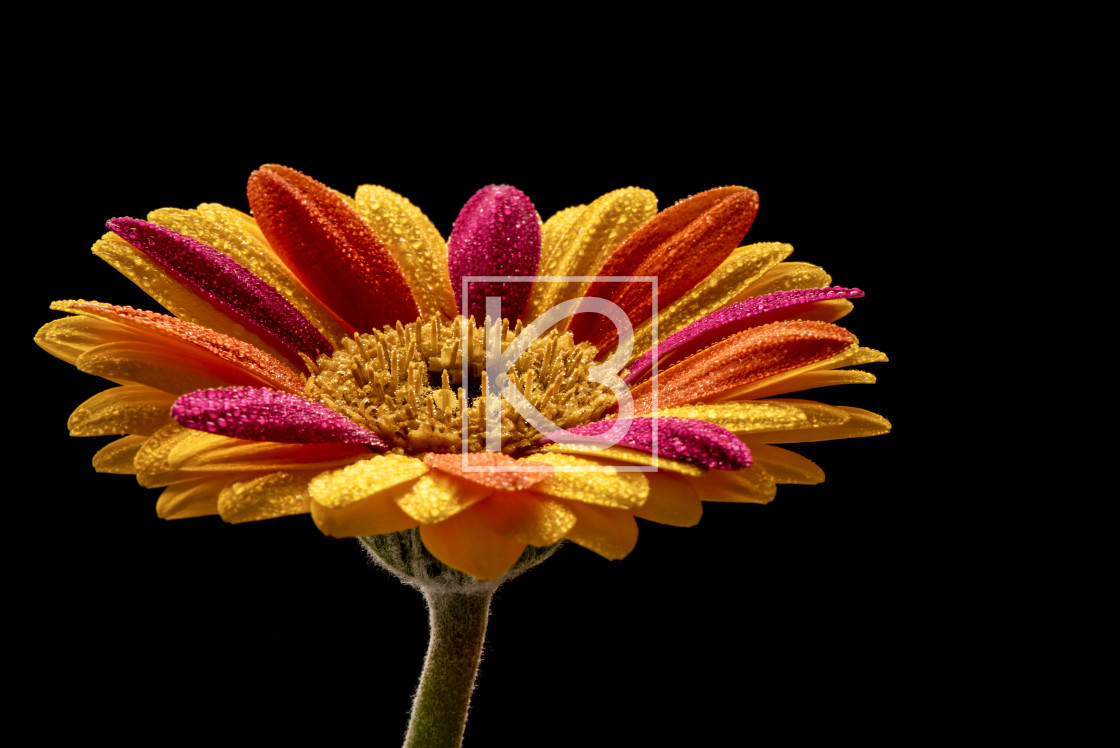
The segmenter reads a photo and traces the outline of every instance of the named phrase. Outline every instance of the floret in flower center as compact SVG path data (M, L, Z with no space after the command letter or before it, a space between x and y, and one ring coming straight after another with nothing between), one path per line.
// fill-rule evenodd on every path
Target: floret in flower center
M321 356L317 362L307 361L312 374L306 383L306 395L378 433L397 452L409 454L428 452L459 452L462 448L462 413L467 413L469 451L485 450L485 414L487 386L485 329L470 319L459 317L449 322L434 317L343 339L332 356ZM552 330L534 340L508 371L509 387L516 387L541 414L559 428L571 428L601 419L616 403L608 388L589 381L589 368L595 364L596 349L588 343L575 344L570 334ZM500 408L502 452L520 457L538 449L539 432L503 396ZM512 327L507 319L490 326L491 333L500 337L503 352L522 332L521 322ZM463 383L464 331L467 342L466 360L467 381Z

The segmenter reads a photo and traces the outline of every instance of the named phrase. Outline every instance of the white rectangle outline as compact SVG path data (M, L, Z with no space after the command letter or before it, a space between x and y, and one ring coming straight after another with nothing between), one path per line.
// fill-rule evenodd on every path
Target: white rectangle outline
M657 472L659 462L657 428L658 320L658 276L462 276L462 305L461 312L464 322L468 317L468 287L470 283L545 282L646 282L652 284L652 368L651 373L652 407L651 414L654 418L652 426L652 465L617 465L588 467L553 465L523 464L521 460L517 466L494 465L473 467L468 462L469 451L467 438L462 439L462 456L461 469L465 472L609 472ZM468 356L462 355L462 383L468 383ZM468 407L461 414L463 435L468 435ZM461 331L462 350L468 350L467 325L463 324ZM594 452L581 452L576 453L594 456Z

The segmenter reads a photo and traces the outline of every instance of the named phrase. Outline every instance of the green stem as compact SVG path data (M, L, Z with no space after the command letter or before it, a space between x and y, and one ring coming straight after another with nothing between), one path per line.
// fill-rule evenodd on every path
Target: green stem
M492 590L467 592L428 588L423 590L430 614L430 642L417 694L414 698L410 721L404 744L405 748L458 748L462 742L470 699L480 661L492 594Z

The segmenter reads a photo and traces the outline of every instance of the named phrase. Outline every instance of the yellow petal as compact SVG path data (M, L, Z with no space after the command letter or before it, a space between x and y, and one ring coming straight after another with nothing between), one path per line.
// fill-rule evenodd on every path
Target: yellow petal
M591 444L572 444L568 445L556 443L545 446L545 452L556 452L579 455L600 461L600 464L612 464L625 463L652 466L654 462L652 454L631 448L618 446L607 448L601 448ZM704 474L705 470L699 466L662 456L657 459L657 469L698 476Z
M412 291L421 313L426 318L439 312L451 320L458 313L449 278L447 245L437 229L423 212L404 197L383 187L374 185L361 185L356 192L357 212L370 226L395 259Z
M339 538L366 536L395 532L416 527L419 523L400 510L394 501L395 497L407 490L410 483L403 483L389 488L359 501L337 508L329 508L320 503L313 497L311 503L311 516L319 530L326 535Z
M620 472L614 467L572 455L557 453L538 453L522 460L530 464L547 464L556 467L556 471L545 480L533 486L531 490L538 493L608 507L627 509L639 506L646 500L649 492L648 482L641 472Z
M226 217L240 221L244 229L249 232L263 249L278 262L282 263L280 257L268 242L256 221L251 215L217 204L203 203L199 205L199 210L204 211L220 208L224 211Z
M839 367L887 361L886 355L873 349L854 346L835 357L819 363L791 371L760 381L744 392L752 398L762 398L837 384L860 383L875 382L875 377L869 373L857 370L840 371Z
M576 515L576 523L566 535L568 539L611 560L623 559L636 545L638 534L637 522L630 512L577 502L564 502L566 507Z
M388 533L415 527L419 523L403 512L396 504L396 499L410 489L417 478L425 474L430 469L422 460L401 455L386 454L374 456L341 469L320 474L310 482L308 490L312 498L311 507L312 518L322 533L335 537L350 537Z
M52 321L40 328L35 337L35 342L50 354L73 365L82 354L97 347L111 343L143 340L139 334L122 330L121 326L106 321L82 317L70 317Z
M420 537L430 553L445 564L482 580L492 580L502 575L516 562L525 549L526 544L510 540L489 529L484 521L472 511L466 511L437 524L420 525Z
M784 379L779 383L772 383L768 386L751 393L754 397L768 397L796 392L801 392L822 387L846 384L873 384L876 380L876 375L860 370L836 370L834 371L824 371L804 372L798 375Z
M822 428L839 426L847 422L850 417L841 407L806 400L775 399L766 401L770 406L788 408L800 415L797 425L756 423L752 428L740 428L734 430L748 440L766 441L771 432L779 431L783 432L815 430Z
M345 467L320 474L310 483L309 490L315 502L328 509L340 509L390 489L413 481L428 472L429 468L421 459L391 453L373 456Z
M205 477L179 470L168 461L172 451L177 445L201 442L212 435L182 427L176 422L163 427L147 438L135 456L134 464L138 482L144 487L157 487Z
M147 221L192 237L226 255L273 287L330 340L335 341L350 334L349 328L307 291L286 268L258 231L253 231L249 226L255 227L255 220L239 211L216 204L202 204L197 210L161 209L148 214Z
M553 255L559 251L558 247L559 243L575 221L577 221L586 209L587 205L577 205L559 211L543 223L541 227L542 241L542 255Z
M814 320L829 322L834 322L850 313L854 308L853 303L846 299L831 299L833 300L818 301L799 311L790 317L791 319Z
M472 512L486 523L490 529L513 541L536 546L548 546L560 541L576 522L576 515L561 503L527 491L497 491L488 498L474 505Z
M214 434L202 434L202 438L188 440L174 444L167 456L167 464L172 468L184 471L260 472L289 469L305 470L338 468L371 457L371 452L361 445L336 443L290 444L245 440Z
M600 197L576 215L562 236L551 242L546 251L543 246L538 276L594 276L610 255L632 233L656 214L656 196L649 190L631 187L614 191ZM541 282L533 284L526 318L533 319L560 302L581 296L589 282ZM550 227L550 233L554 233L556 227Z
M820 411L828 409L842 413L846 416L844 423L799 429L750 434L742 437L753 450L751 442L778 443L810 442L873 436L888 433L892 428L888 420L879 415L869 411L847 406L828 406L817 403L801 402L798 407L811 408Z
M825 480L825 472L811 460L791 451L766 444L750 444L749 448L755 465L763 467L774 479L777 484L819 484Z
M217 500L217 510L224 521L232 523L261 520L309 512L311 498L307 486L316 472L277 472L226 485Z
M129 385L109 389L95 395L80 405L70 416L68 423L71 436L93 436L113 434L133 434L150 435L160 428L172 422L169 409L176 399L175 395L152 388L138 385Z
M135 457L147 440L148 436L136 435L130 435L116 440L101 448L93 457L93 465L97 472L116 474L136 474L137 470L134 464Z
M839 425L847 421L847 414L831 406L805 401L771 401L727 401L716 403L678 406L658 411L660 416L684 418L707 421L723 427L741 436L767 432L817 428L822 426Z
M752 467L736 471L720 470L712 470L700 478L685 477L696 490L703 501L746 503L770 503L776 494L776 485L773 477L763 468L753 464Z
M768 271L755 281L742 290L741 298L760 296L780 291L831 286L831 276L818 266L802 262L789 262L779 264Z
M215 369L208 366L203 354L196 357L180 355L170 347L144 342L113 342L92 348L79 356L76 365L79 370L121 384L145 385L172 393L183 394L196 390L234 385L260 386L260 382L245 372L229 367L230 377L220 376Z
M221 492L231 480L231 476L222 476L217 478L209 477L182 482L165 488L157 502L156 509L157 515L163 519L180 519L218 514L218 499Z
M662 524L683 527L692 527L700 521L702 514L702 504L696 489L684 477L671 473L659 473L647 475L650 486L650 495L643 505L633 510L634 516Z
M439 471L431 471L415 481L409 491L396 498L397 506L408 515L422 524L430 524L444 521L484 498L496 490L470 481L460 479Z
M745 290L749 285L792 253L793 247L787 244L775 243L758 243L737 248L703 281L667 308L659 310L657 318L659 340L663 340L703 317L746 297ZM633 358L640 356L652 347L652 321L647 321L637 327L634 334Z
M106 261L129 279L176 317L247 342L281 360L287 360L279 352L168 274L159 266L115 234L109 232L93 246L94 254Z
M357 209L357 201L353 198L346 194L332 188L328 188L332 192L336 194L340 198L351 208L356 211Z

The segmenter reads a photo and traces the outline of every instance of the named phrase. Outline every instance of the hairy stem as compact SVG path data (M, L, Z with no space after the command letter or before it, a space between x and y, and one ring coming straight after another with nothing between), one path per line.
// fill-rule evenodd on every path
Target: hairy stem
M430 641L418 690L414 698L409 725L404 744L405 748L458 748L462 742L470 699L479 665L488 618L492 591L456 591L429 588L423 590L430 614Z

